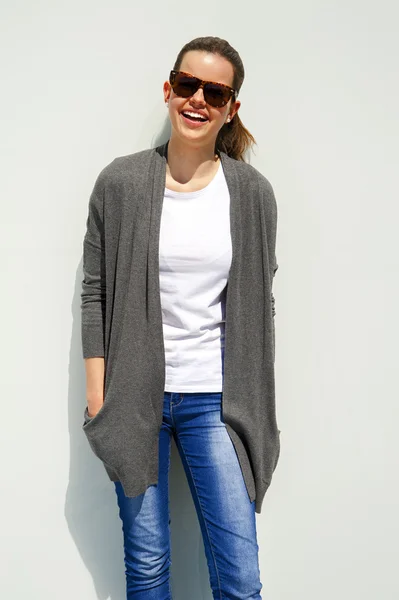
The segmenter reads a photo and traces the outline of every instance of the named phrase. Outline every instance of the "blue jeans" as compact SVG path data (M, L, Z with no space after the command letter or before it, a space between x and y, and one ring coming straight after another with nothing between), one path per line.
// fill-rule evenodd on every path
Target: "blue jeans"
M202 393L178 393L164 392L163 418L159 442L159 484L149 486L144 493L134 498L126 498L120 482L115 482L119 512L122 523L124 546L127 600L171 600L170 575L171 554L170 549L170 523L168 481L170 462L171 436L173 435L183 464L196 509L201 529L209 571L210 585L215 599L259 600L261 588L255 514L255 501L250 502L235 449L223 421L221 412L222 392Z

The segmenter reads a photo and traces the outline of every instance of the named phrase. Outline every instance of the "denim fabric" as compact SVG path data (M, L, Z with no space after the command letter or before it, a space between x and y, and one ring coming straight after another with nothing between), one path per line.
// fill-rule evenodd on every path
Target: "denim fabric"
M171 438L173 434L183 464L199 519L209 571L210 583L214 599L259 600L261 588L255 513L255 501L251 502L248 494L235 450L224 423L221 410L222 392L202 393L180 393L164 392L163 420L159 440L159 475L158 484L149 486L144 493L133 498L126 497L121 482L114 482L122 525L124 542L127 600L171 600L170 571L171 560L169 499L168 480L170 461Z

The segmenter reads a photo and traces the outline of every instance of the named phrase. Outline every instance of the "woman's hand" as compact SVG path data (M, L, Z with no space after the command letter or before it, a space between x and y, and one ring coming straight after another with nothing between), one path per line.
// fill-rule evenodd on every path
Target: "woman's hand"
M103 357L91 357L85 359L86 373L86 395L89 417L95 417L103 405L104 401L104 379L105 363Z
M100 399L87 400L88 412L88 416L91 418L95 417L103 405L103 398L98 398Z

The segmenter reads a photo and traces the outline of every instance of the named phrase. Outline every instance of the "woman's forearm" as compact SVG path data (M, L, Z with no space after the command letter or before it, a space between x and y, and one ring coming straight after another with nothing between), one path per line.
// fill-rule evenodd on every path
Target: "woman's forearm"
M86 379L86 394L89 416L94 416L100 409L104 401L104 385L105 363L104 357L91 357L85 359Z

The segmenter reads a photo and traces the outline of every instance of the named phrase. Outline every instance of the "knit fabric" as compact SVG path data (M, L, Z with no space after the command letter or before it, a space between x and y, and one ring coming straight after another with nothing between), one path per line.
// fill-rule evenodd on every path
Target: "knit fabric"
M83 274L81 300L83 357L105 357L104 404L92 419L85 408L83 428L93 452L102 462L111 481L120 481L127 497L136 497L158 481L158 438L162 422L165 379L165 360L159 280L159 235L165 184L168 142L160 146L116 158L99 173L90 197L83 249ZM251 165L219 152L230 195L230 215L232 258L226 293L224 368L222 417L236 451L250 500L256 500L255 509L258 514L279 458L280 441L276 418L274 365L275 359L275 302L272 290L273 279L278 267L276 256L277 205L271 183Z

